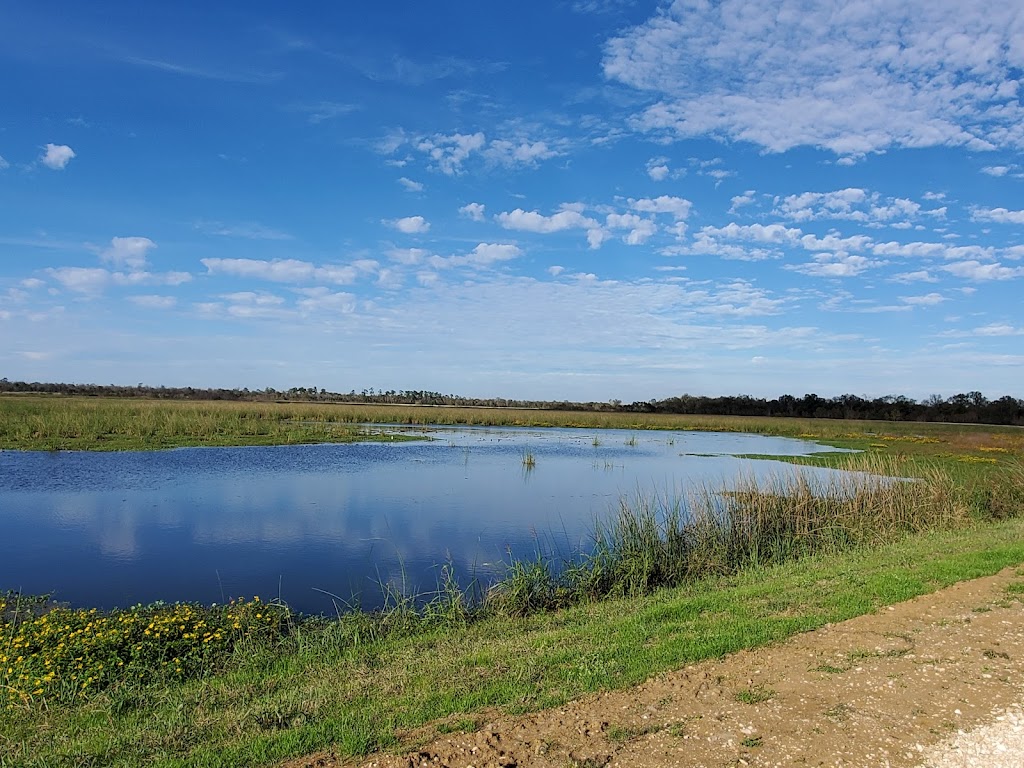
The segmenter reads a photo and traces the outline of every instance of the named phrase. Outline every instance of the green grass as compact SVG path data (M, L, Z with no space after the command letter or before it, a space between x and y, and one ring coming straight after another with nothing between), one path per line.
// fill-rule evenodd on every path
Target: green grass
M189 402L76 398L0 397L0 449L113 451L120 450L149 450L195 446L245 446L301 444L374 440L389 441L409 439L355 422L330 417L339 415L314 406L223 402Z
M734 696L737 701L743 703L752 705L765 702L770 700L775 696L776 692L772 689L761 685L750 688L742 689L736 692Z
M364 424L543 426L635 430L690 430L753 433L813 439L832 445L880 453L905 453L997 465L1006 455L1024 455L1024 429L991 426L761 417L697 416L518 409L291 403L261 403L210 401L181 401L18 395L0 395L0 448L40 450L67 449L96 450L139 450L194 445L245 445L332 441L363 438L359 431Z

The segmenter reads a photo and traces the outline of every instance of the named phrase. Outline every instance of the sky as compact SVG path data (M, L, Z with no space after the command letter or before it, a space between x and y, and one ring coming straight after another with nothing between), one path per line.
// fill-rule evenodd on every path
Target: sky
M468 396L629 402L681 395L950 395L970 391L1024 397L1024 5L1003 0L750 0L327 3L224 2L0 2L0 377L19 380L213 387L431 390Z

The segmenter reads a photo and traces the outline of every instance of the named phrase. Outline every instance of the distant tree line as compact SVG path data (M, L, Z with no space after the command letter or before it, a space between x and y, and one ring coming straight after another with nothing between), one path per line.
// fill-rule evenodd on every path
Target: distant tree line
M647 402L638 402L625 406L625 410L648 413L696 414L749 416L783 416L813 418L976 423L1011 425L1024 425L1024 401L1010 396L990 400L979 392L974 391L945 398L934 394L919 402L904 396L888 396L870 399L848 394L826 398L811 393L800 397L783 395L775 399L754 398L746 395L717 397L707 397L686 395Z
M394 404L428 406L492 407L733 416L782 416L811 418L978 423L1024 426L1024 401L1007 395L992 401L976 390L951 396L932 395L919 402L904 396L888 396L869 399L850 394L826 398L811 393L800 397L784 395L774 399L756 398L746 395L712 397L689 395L625 404L617 400L601 402L545 401L496 398L471 398L425 390L378 390L374 388L338 393L315 387L293 387L286 390L275 389L166 387L53 383L9 381L4 377L0 382L0 393L35 393L71 396L142 398L177 400L219 400L261 402L303 402L359 404Z

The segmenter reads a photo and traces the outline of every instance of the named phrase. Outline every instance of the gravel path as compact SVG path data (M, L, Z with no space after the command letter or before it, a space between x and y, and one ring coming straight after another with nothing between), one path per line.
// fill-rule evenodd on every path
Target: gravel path
M1006 711L993 713L993 722L956 735L948 740L926 751L923 764L929 768L1021 768L1024 764L1024 710L1018 705Z

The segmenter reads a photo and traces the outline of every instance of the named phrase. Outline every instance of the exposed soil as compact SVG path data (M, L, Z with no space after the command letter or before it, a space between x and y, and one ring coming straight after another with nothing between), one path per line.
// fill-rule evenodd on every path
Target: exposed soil
M402 736L406 743L425 743L416 752L400 756L379 754L356 760L340 760L329 752L291 761L281 768L326 768L333 765L366 768L597 768L625 766L817 766L1024 765L1024 757L1010 741L1000 742L1005 728L1021 728L1020 704L1024 699L1024 607L1020 601L1024 569L1008 569L995 576L964 583L842 623L834 624L773 646L692 665L656 677L635 688L590 696L557 708L519 717L494 712L478 717L477 731L439 736L436 725ZM956 756L971 733L975 742L1004 753L1009 762Z

